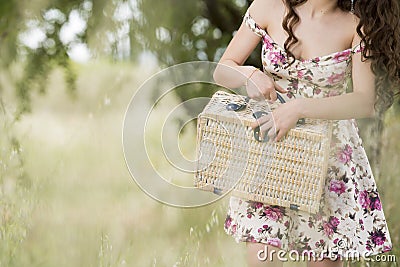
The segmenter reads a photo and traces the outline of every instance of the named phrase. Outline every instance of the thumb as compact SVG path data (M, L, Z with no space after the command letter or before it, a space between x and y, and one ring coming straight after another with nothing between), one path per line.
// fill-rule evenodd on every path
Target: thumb
M274 86L275 84L275 89L279 92L283 93L287 93L288 91L284 89L279 85L275 82Z

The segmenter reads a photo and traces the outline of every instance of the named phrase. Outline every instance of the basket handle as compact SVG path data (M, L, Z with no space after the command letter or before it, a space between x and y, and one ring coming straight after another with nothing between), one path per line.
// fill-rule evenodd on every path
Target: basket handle
M267 142L269 140L268 135L264 135L263 139L261 141L260 138L260 126L257 126L253 131L253 135L256 140L260 142ZM256 119L257 119L263 116L268 114L267 112L263 111L257 111L253 113L253 117Z
M268 135L265 135L261 141L260 138L260 127L258 126L254 129L253 134L254 137L257 141L262 142L267 142L269 139ZM266 115L268 115L268 112L262 111L257 111L253 113L253 117L256 119L258 119L263 116ZM278 99L282 104L286 102L282 96L277 92L277 97ZM299 125L305 124L305 120L304 118L300 118L297 123Z

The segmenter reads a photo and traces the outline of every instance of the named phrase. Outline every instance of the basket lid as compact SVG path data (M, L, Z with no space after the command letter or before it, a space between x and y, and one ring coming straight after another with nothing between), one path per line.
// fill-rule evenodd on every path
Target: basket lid
M259 101L247 98L242 95L233 94L223 91L218 91L213 94L212 98L199 115L201 117L205 117L214 118L220 121L228 121L232 122L234 121L240 123L245 126L250 126L251 123L255 121L253 113L261 111L269 113L281 104L278 100L276 101L265 100ZM318 132L325 132L331 131L331 120L311 119L305 118L305 124L301 126L303 131ZM232 103L246 106L238 111L228 110L227 105ZM294 128L300 127L298 126Z
M246 97L241 95L232 94L224 91L217 91L213 96L200 115L204 116L222 119L225 118L229 120L238 120L247 125L254 121L253 113L259 111L263 111L268 113L279 105L279 103L265 100L258 101L251 99L246 99ZM230 109L226 107L230 104L244 105L244 108L238 111L228 110Z

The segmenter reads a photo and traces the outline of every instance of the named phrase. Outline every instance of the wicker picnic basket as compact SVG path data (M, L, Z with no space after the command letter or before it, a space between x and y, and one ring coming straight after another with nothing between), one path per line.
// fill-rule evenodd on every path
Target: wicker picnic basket
M260 142L250 125L255 119L253 115L255 111L269 112L281 104L277 101L271 104L265 101L259 102L222 91L217 91L198 117L197 126L197 153L198 159L195 173L194 186L201 190L210 191L217 194L231 193L236 196L249 200L315 213L318 211L325 181L332 128L332 123L325 120L317 120L305 119L302 125L298 125L289 131L285 138L277 142L272 141ZM243 105L244 109L237 111L228 110L226 106L233 103Z

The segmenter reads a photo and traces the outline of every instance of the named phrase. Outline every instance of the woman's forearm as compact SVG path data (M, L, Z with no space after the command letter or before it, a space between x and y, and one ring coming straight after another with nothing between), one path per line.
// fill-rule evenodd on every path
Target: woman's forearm
M365 92L352 92L337 96L322 98L301 98L294 100L297 106L296 108L299 113L299 118L326 119L337 120L357 118L364 118L374 116L374 96ZM234 89L245 85L247 79L256 68L253 66L242 66L231 60L224 60L219 63L214 72L213 77L216 83L227 88Z
M375 115L374 108L374 100L372 96L368 94L359 92L352 92L341 95L323 98L304 98L296 99L298 105L299 117L301 118L324 119L336 120L353 119L372 117Z
M218 84L225 87L232 89L240 87L245 85L247 79L251 74L255 68L254 66L243 66L238 64L231 60L225 60L220 62L216 68L213 75L214 81Z

